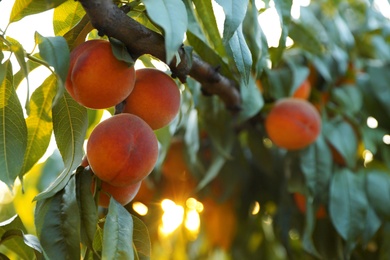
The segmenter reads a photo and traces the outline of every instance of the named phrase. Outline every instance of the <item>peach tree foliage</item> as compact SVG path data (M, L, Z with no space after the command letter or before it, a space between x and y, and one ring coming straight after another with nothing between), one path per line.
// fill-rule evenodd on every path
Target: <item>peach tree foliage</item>
M234 259L249 259L260 256L267 260L276 257L276 249L283 248L286 257L387 259L390 254L390 147L382 141L383 135L390 134L389 39L389 23L371 1L313 1L309 6L300 8L300 18L291 17L292 0L273 0L282 30L278 48L268 46L262 27L270 24L259 24L257 16L271 7L268 0L261 8L252 0L217 0L224 13L223 34L219 31L211 0L150 0L113 2L109 0L40 0L34 1L16 0L8 23L15 23L27 16L54 9L53 20L54 36L35 34L36 51L29 54L17 40L7 36L6 28L0 28L0 179L11 189L17 179L24 180L40 166L35 186L39 192L34 199L36 203L34 219L35 232L27 229L19 215L2 213L0 227L2 257L11 252L23 259L78 259L81 255L88 259L110 258L120 255L125 259L151 259L151 247L147 228L129 207L124 207L112 199L108 209L102 216L90 191L91 176L89 168L79 166L84 153L83 144L102 115L102 111L88 109L75 102L64 89L71 50L86 39L105 37L115 44L114 51L118 59L142 61L146 66L153 66L152 60L157 59L167 64L182 89L182 103L180 115L170 126L156 131L161 147L159 160L152 175L153 181L158 185L159 169L172 138L179 135L184 139L189 166L198 182L197 191L201 197L215 180L221 181L224 196L233 196L239 227L230 252ZM315 143L298 151L289 151L265 145L264 119L276 100L290 96L307 77L311 80L312 90L309 100L321 110L322 133ZM16 92L20 84L35 69L43 66L52 72L22 105ZM37 164L48 148L53 133L62 163L53 163L54 155L42 164ZM302 216L291 198L295 191L306 195L306 212ZM262 224L265 217L272 217L275 236L270 236ZM211 159L206 162L202 159L205 146L200 133L206 133ZM319 220L315 219L315 211L321 204L327 208L327 218ZM260 215L250 216L250 204L256 200L262 205ZM378 128L367 127L366 120L370 115L378 120ZM254 236L264 237L253 248L246 247ZM362 156L364 149L373 153L373 161L368 162ZM289 236L291 229L299 234L299 243ZM342 164L334 159L334 150L341 156ZM293 40L293 44L287 48L288 37ZM275 210L263 206L273 204Z

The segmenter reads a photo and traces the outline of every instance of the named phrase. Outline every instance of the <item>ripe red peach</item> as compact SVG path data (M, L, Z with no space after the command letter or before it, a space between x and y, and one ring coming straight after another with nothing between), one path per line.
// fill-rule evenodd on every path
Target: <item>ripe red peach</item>
M129 67L127 63L119 60L114 56L109 41L103 40L90 40L79 45L71 52L70 59L70 65L65 85L68 92L77 102L86 107L94 109L105 109L116 105L121 102L130 94L134 87L135 79L135 70L133 66Z
M274 144L280 147L290 150L298 150L306 147L315 141L319 135L321 130L321 118L315 107L309 102L303 99L293 98L284 98L277 101L267 116L265 122L265 127L269 137Z
M140 118L131 114L119 114L111 117L98 124L92 132L88 140L86 153L90 167L97 177L111 185L118 186L126 186L137 183L146 177L153 169L158 157L158 141L152 129Z
M180 105L180 92L174 80L167 74L159 70L151 68L145 68L143 69L136 70L136 80L134 88L130 95L126 98L123 112L137 115L147 122L151 127L154 130L161 128L167 125L175 118L179 111Z

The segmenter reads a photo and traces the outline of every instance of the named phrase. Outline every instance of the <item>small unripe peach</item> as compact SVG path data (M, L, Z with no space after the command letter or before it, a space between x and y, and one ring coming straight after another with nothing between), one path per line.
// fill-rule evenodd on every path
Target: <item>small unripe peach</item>
M142 69L136 70L136 80L134 88L131 94L126 98L123 112L137 115L150 125L153 130L161 128L167 125L175 118L179 111L180 105L180 92L174 80L170 76L159 70L151 68L146 68Z
M71 52L70 59L70 65L65 85L68 92L77 102L86 107L94 109L102 109L114 106L121 102L130 94L133 89L135 80L135 71L133 66L129 67L126 62L118 60L113 54L110 43L104 40L90 40L79 45Z
M290 150L296 150L301 149L309 145L315 141L320 133L321 129L321 119L319 114L315 107L309 102L305 100L296 98L284 98L277 101L266 118L265 127L269 137L273 143L280 147Z
M87 145L87 157L91 168L95 175L103 181L115 186L127 186L138 182L145 178L153 169L158 157L158 141L152 129L140 118L131 114L118 114L100 123L95 127L90 136Z

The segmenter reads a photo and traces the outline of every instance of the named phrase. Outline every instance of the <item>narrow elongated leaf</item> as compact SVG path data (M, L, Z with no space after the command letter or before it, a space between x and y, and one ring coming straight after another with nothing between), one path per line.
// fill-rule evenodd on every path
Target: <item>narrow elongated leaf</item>
M26 62L25 57L26 56L25 51L22 45L16 40L10 37L7 37L7 41L8 41L12 44L11 47L11 51L14 53L17 60L20 66L20 70L22 73L24 79L24 76L27 80L27 85L29 85L28 74L29 72L28 67ZM18 85L15 85L15 87L16 89Z
M225 18L223 34L223 40L227 43L234 34L243 21L246 13L249 1L247 0L216 0L216 1L223 9L225 14Z
M80 231L81 235L81 242L88 246L91 250L93 247L93 242L95 235L97 227L98 216L96 207L92 192L91 193L92 173L88 170L84 169L80 167L81 169L77 171L76 176L76 192L77 200L80 211L80 215L81 227Z
M9 239L10 232L12 233L19 232L20 235L23 236L22 234L26 234L27 232L19 216L15 215L7 220L0 223L0 236L1 238L0 243L5 245L8 248L14 252L23 259L32 259L34 254L32 248L22 241L24 240L14 239ZM7 231L9 233L7 236Z
M84 15L83 17L78 24L65 34L64 37L68 44L70 50L73 50L75 47L84 42L87 36L94 28L91 23L87 15Z
M65 91L63 95L54 106L52 112L54 133L57 145L59 149L64 162L65 168L61 174L57 178L50 186L36 197L36 199L41 199L50 197L63 188L68 181L73 171L80 164L83 154L83 149L82 149L88 125L88 117L86 108L80 105Z
M170 63L175 54L183 42L184 35L187 29L187 14L185 6L181 0L143 0L142 2L145 4L147 12L151 20L163 28L164 32L166 55L166 62Z
M55 7L66 1L67 0L16 0L13 6L10 17L10 22L15 22L21 19L26 16L43 12L50 9Z
M187 39L188 41L194 49L195 51L203 60L216 67L219 67L220 69L221 74L227 77L232 78L233 76L231 72L231 70L226 62L216 53L214 49L211 48L204 42L195 35L190 32L187 32Z
M284 52L286 44L287 37L289 32L289 26L291 19L291 14L292 0L276 0L275 2L274 0L276 10L279 16L281 28L281 36L279 40L279 44L277 48L273 51L274 54L272 58L273 63L276 64L281 60L283 52Z
M1 236L0 243L4 245L8 248L10 248L7 243L12 241L13 243L18 245L18 246L15 250L16 255L17 254L22 256L20 257L24 257L26 256L22 254L26 254L27 256L32 258L34 251L36 259L43 259L42 250L39 240L35 236L27 234L25 235L23 231L19 229L9 229ZM23 244L21 243L23 240Z
M216 19L214 14L212 5L211 0L193 0L192 2L195 6L197 17L201 25L203 32L207 39L209 44L221 57L225 57L226 53L224 45L217 26Z
M104 226L103 235L103 242L102 259L125 259L132 260L134 259L133 240L133 220L129 212L121 205L111 197L108 212Z
M31 168L44 154L50 142L53 127L52 124L52 103L56 90L56 77L52 74L44 81L40 87L35 90L31 97L30 104L30 115L26 120L28 133L27 146L21 171L19 175L22 176L31 169Z
M183 0L183 2L185 5L187 13L188 21L187 31L190 32L198 38L202 40L203 41L205 41L205 37L199 24L197 20L196 19L195 14L191 0Z
M305 177L306 186L308 187L309 192L313 197L322 196L326 196L330 182L332 171L332 157L331 152L329 148L324 139L323 135L320 135L314 144L308 147L300 152L300 167Z
M75 183L75 178L71 178L65 187L53 196L47 199L41 200L37 202L35 214L35 223L39 240L40 240L45 256L49 259L80 259L80 222L79 211L76 198Z
M54 9L53 20L53 26L54 32L56 36L63 36L78 24L85 14L85 12L80 2L78 1L65 1L64 3Z
M247 85L249 81L249 79L251 75L252 60L252 56L244 37L242 30L241 24L229 41L229 44L233 58L235 62L235 64L240 74L241 78L242 81Z
M367 198L365 194L364 183L364 174L360 173L354 173L344 167L335 173L332 179L330 189L330 205L329 207L331 220L337 231L347 243L347 250L350 254L351 251L356 245L360 236L362 235L364 230L368 204Z
M258 21L258 11L256 7L255 0L251 0L248 9L247 13L243 22L243 32L247 43L252 55L253 64L252 69L256 77L256 73L260 73L262 70L263 62L265 65L265 59L268 55L268 45L267 40Z
M62 82L66 81L68 71L70 54L69 53L69 49L67 43L63 37L44 37L39 34L36 31L35 36L35 40L39 47L40 55L49 65L54 67L56 74L58 74Z
M369 170L369 171L366 177L366 190L368 199L370 203L379 216L389 221L390 219L390 208L388 203L390 200L390 175L385 172L377 170Z
M151 257L151 243L149 233L147 227L142 220L133 215L132 216L134 228L133 231L133 242L138 255L139 259L146 260L150 259Z
M4 182L11 187L13 184L21 169L27 144L27 130L26 123L24 119L23 110L12 83L12 68L10 62L6 61L4 66L7 74L5 79L0 86L0 180Z

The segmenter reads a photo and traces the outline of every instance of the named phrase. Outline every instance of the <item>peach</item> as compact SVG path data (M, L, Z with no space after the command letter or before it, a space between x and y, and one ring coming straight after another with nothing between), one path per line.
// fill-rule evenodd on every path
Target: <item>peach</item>
M296 98L284 98L277 101L266 118L265 123L265 127L269 137L273 143L280 147L290 150L298 150L306 147L315 141L320 133L321 129L321 118L315 107L309 102L305 100Z
M131 114L119 114L111 117L98 124L92 132L88 140L86 152L89 164L92 170L98 178L114 186L126 186L137 183L146 177L153 169L158 157L158 141L152 129L140 118Z
M309 81L309 80L305 79L301 84L295 91L292 96L293 97L297 98L306 99L306 100L310 97L311 89L311 85Z
M105 109L116 105L121 102L130 94L134 87L135 79L135 70L133 66L129 66L123 61L118 60L113 54L110 43L104 40L90 40L79 45L71 52L70 59L70 65L65 85L68 92L77 102L86 107L94 109Z
M111 196L118 202L122 205L125 205L132 201L137 194L139 190L141 185L141 181L137 182L137 183L122 187L113 186L106 182L102 181L101 184L101 189L99 193L99 204L101 207L108 208L110 201ZM95 187L95 182L92 182L92 183L91 187L93 191Z
M142 69L136 70L136 80L134 88L131 94L126 98L123 112L137 115L147 122L154 130L161 128L167 125L175 118L179 111L180 105L180 92L174 80L170 76L159 70L151 68L146 68Z

